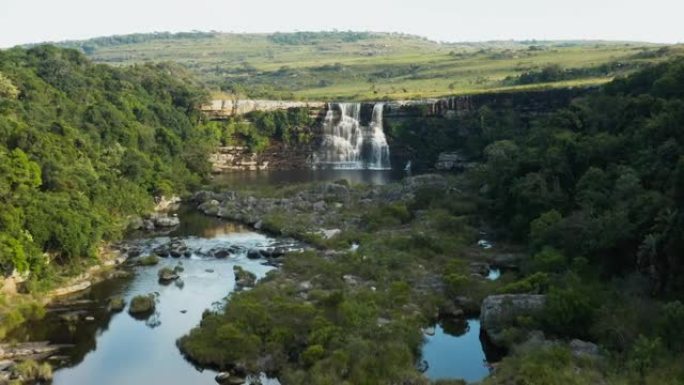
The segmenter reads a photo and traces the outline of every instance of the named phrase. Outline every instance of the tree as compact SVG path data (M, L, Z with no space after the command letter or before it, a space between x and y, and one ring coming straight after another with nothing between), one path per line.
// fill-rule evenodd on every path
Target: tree
M17 88L4 74L0 72L0 98L16 99L19 95L19 91Z

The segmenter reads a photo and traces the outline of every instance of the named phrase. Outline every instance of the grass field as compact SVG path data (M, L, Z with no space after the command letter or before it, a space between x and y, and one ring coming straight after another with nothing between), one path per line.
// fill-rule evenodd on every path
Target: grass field
M239 34L221 33L145 34L98 38L85 41L59 43L63 45L80 48L96 61L122 65L151 61L173 61L188 66L217 93L234 93L250 97L286 99L335 100L410 99L506 90L596 85L649 64L684 54L684 46L667 46L644 43L583 41L537 42L440 43L409 35L378 33L333 32L311 33L302 32L289 34ZM561 75L545 80L522 83L517 77L525 73L537 74L556 65Z

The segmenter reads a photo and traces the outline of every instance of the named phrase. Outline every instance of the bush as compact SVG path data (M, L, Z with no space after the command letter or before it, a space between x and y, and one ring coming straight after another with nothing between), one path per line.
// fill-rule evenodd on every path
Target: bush
M508 284L501 289L501 293L512 294L543 294L548 290L550 283L550 279L548 273L538 272L521 280Z
M363 215L362 220L363 222L369 230L376 230L381 228L397 226L408 222L413 218L406 205L399 203L392 203L394 204L383 205L373 209L369 212Z
M52 367L46 362L40 364L33 360L27 360L17 364L13 369L14 373L26 383L30 383L44 381L51 381L53 374Z
M543 315L546 329L562 336L582 338L586 338L593 323L595 311L595 307L591 296L587 291L575 286L571 286L566 288L552 288L548 295Z
M567 259L562 253L550 247L544 247L541 251L533 255L527 267L532 272L559 273L567 269Z
M660 318L657 323L657 328L658 332L668 349L672 351L679 352L684 351L684 305L679 301L674 301L664 305L660 313Z
M309 366L309 367L315 364L315 363L323 358L325 354L325 350L323 346L319 345L312 345L307 348L302 354L301 358L304 365Z

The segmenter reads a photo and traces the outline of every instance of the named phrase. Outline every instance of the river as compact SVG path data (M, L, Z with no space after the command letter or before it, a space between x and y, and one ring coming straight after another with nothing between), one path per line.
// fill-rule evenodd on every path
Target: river
M139 385L162 384L169 385L214 384L215 371L197 369L182 356L175 344L177 340L200 322L204 310L218 306L234 289L233 266L239 265L261 278L274 268L246 258L246 248L267 246L282 241L256 232L243 226L201 215L196 210L185 207L179 213L182 225L169 234L156 236L144 235L131 236L125 243L139 245L143 250L143 255L172 238L184 241L191 250L208 250L214 247L236 245L244 247L244 252L228 259L218 259L193 253L189 258L161 259L160 265L148 267L132 267L130 277L109 280L96 285L78 297L83 301L82 312L77 322L68 322L62 319L64 312L51 311L43 320L27 324L9 336L19 341L48 340L54 343L72 345L53 361L56 368L53 385ZM482 361L482 347L475 334L479 329L476 321L470 321L471 328L460 335L449 335L439 325L435 335L428 338L423 355L430 368L426 374L430 378L465 378L469 380L479 380L487 374ZM114 296L123 296L128 304L135 295L157 293L156 312L146 320L138 320L130 316L127 311L111 314L107 309L107 301ZM365 175L346 172L330 172L318 175L324 180L337 179L352 175L351 182L384 184L397 178L393 174L385 172L372 172ZM166 266L173 268L180 263L184 270L180 273L182 284L161 285L157 278L157 270ZM252 178L250 183L272 184L288 178L287 174L261 174ZM248 183L249 177L243 175L223 178L226 183ZM262 379L263 384L277 384L277 380ZM301 182L306 181L306 173L302 173Z

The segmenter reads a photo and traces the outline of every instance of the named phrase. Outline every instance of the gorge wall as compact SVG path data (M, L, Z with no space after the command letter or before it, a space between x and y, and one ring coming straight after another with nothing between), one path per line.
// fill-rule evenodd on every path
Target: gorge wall
M314 166L340 168L359 168L382 169L402 167L409 160L422 168L458 168L474 156L461 148L461 144L498 124L497 119L513 121L517 130L529 129L530 120L569 105L572 100L594 90L569 88L548 90L481 94L420 100L346 103L252 100L215 100L200 108L210 119L223 120L257 111L271 111L298 108L308 109L314 123L309 129L314 133L314 139L306 144L288 145L272 139L267 149L257 154L242 146L220 148L210 157L216 173L238 171L278 170L309 168Z

